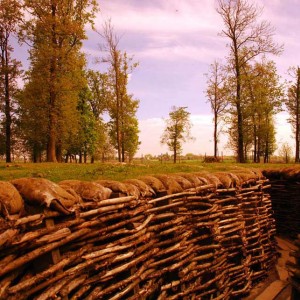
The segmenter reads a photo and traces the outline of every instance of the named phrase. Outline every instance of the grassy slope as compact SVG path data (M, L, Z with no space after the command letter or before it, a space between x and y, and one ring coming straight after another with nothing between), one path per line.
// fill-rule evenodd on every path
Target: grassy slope
M10 164L0 163L0 180L9 180L24 177L43 177L55 182L58 182L65 179L77 179L90 181L98 179L104 179L123 180L127 178L137 178L140 176L150 174L158 174L179 172L210 171L208 172L223 171L228 171L243 168L259 168L263 169L272 168L281 168L290 165L280 164L238 164L230 162L218 163L203 163L199 161L187 161L174 164L170 162L161 163L157 161L153 161L142 164L141 163L127 164L109 163L81 164L75 164L71 163L67 164L45 163L36 164L30 163L14 163Z

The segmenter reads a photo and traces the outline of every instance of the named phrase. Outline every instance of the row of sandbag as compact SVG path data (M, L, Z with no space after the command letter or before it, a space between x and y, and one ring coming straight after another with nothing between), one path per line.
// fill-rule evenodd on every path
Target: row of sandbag
M84 201L101 201L120 194L133 196L137 198L148 198L155 197L164 193L172 194L182 192L186 190L211 183L217 188L227 188L238 187L246 183L252 182L262 177L262 175L258 170L243 171L232 173L219 172L213 175L204 172L189 174L184 173L178 174L143 176L138 179L127 179L123 183L110 180L99 180L91 182L75 180L65 180L57 184L46 179L40 178L22 178L13 180L9 182L0 181L0 215L5 216L13 214L25 214L24 207L25 209L24 201L30 205L42 206L59 211L64 214L68 214L72 211L71 207L75 204Z

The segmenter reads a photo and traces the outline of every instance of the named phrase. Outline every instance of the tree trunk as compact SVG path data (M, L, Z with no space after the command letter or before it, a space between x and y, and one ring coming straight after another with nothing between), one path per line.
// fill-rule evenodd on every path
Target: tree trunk
M177 161L177 151L175 146L174 148L173 159L173 163L176 163Z
M63 161L62 154L62 147L61 143L57 143L59 144L56 146L56 156L57 162L61 163Z
M56 155L56 137L57 139L56 132L57 119L56 106L56 97L57 97L55 89L55 84L57 75L56 60L55 54L52 54L50 65L50 71L49 94L49 131L47 149L47 162L57 162ZM52 49L56 48L57 41L56 38L56 27L55 23L56 11L56 5L52 4L51 6L53 22L52 29Z
M177 161L177 140L175 137L174 141L173 154L173 163L176 163Z
M238 101L236 106L237 110L237 117L238 125L237 123L238 135L238 162L241 163L245 163L244 148L243 129L243 118L241 110L240 104Z
M240 67L240 63L238 55L239 51L237 46L237 42L238 41L234 40L234 49L235 61L236 81L236 101L237 119L238 125L237 123L238 138L238 142L237 146L238 146L237 152L238 156L237 161L240 163L245 163L244 152L244 147L243 126L243 118L241 104L241 80Z
M214 121L214 157L217 158L218 154L218 146L217 131L218 128L216 127L218 127L217 122L218 115L216 111L215 110Z
M49 132L48 136L47 153L47 161L50 162L57 162L56 157L56 118L55 113L54 111L50 111L49 118ZM56 97L51 93L49 97L53 99L49 102L55 102L54 98ZM54 105L50 105L50 110L52 110L54 109Z
M257 129L255 124L253 127L253 133L254 147L253 158L253 162L255 163L259 162L257 160ZM253 122L254 124L254 119Z
M124 137L124 133L122 129L121 136L121 153L122 157L121 161L124 162L125 162L125 152ZM123 129L123 125L122 123L122 127Z
M268 163L269 161L269 145L268 138L269 138L267 134L267 137L265 147L264 159L264 163Z
M299 114L300 98L300 69L298 66L297 73L297 77L296 96L296 119L295 138L296 145L295 152L295 163L299 163L300 161L299 154L300 148L299 150L300 136L300 122L299 118L300 118Z
M4 74L5 88L5 129L6 135L5 133L6 139L6 162L11 162L11 110L10 95L9 78L9 74L8 57L8 53L7 44L5 44L5 48L3 52L4 52L5 57L2 56L2 66L5 66Z
M122 160L121 138L121 130L120 121L121 123L120 112L121 101L120 92L120 86L119 88L120 83L119 72L120 72L119 68L119 59L118 52L114 49L113 58L115 77L115 83L116 103L116 125L117 143L118 161L121 162Z

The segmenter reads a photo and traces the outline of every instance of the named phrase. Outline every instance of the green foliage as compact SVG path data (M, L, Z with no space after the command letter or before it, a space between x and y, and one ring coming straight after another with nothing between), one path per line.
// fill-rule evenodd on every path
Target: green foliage
M242 101L240 107L240 111L243 121L242 134L243 132L244 157L247 159L251 150L253 153L253 158L254 162L259 162L262 155L267 162L270 155L275 151L276 147L274 123L274 118L275 114L281 111L284 93L282 84L280 84L280 79L273 61L267 61L264 57L261 62L256 62L251 65L245 65L243 69L243 74L240 83L242 88L241 97ZM230 147L238 153L238 118L235 108L235 103L231 102L230 116L227 120L229 125L230 142Z
M92 23L97 7L96 1L92 0L76 0L71 2L66 0L45 2L41 0L24 0L25 7L30 13L31 19L23 25L23 38L32 44L30 51L30 69L28 73L28 81L25 89L31 100L32 104L27 103L26 110L32 112L34 117L37 117L32 105L37 104L35 99L38 95L38 104L42 104L43 110L42 116L44 125L43 133L46 133L47 161L53 161L60 160L65 141L79 129L73 125L78 124L78 112L76 108L80 91L84 86L84 78L83 69L85 65L85 60L83 55L80 51L82 44L82 40L86 38L85 27L86 23Z
M287 96L285 100L285 104L289 114L289 118L288 120L292 127L294 133L295 141L295 162L300 162L300 139L299 135L300 131L300 69L299 67L289 68L289 73L290 75L293 79L293 81L288 84L288 91Z
M117 151L119 162L124 162L127 157L130 161L138 149L139 144L138 135L139 131L138 126L138 121L135 115L140 101L133 99L132 95L128 94L127 88L128 84L129 76L134 69L138 66L138 63L133 62L133 57L129 57L126 52L118 49L119 37L114 32L114 30L110 22L106 22L103 29L103 34L104 42L103 49L107 52L107 57L102 60L108 64L108 77L109 93L106 92L107 109L110 117L109 126L109 132L112 143Z
M13 49L11 41L13 35L18 33L18 27L22 18L21 4L15 0L0 0L0 105L1 109L0 113L4 116L5 147L6 161L11 163L11 158L13 142L13 136L12 127L16 124L14 114L15 114L17 105L15 99L15 95L18 89L17 86L17 78L21 75L20 68L21 63L12 58Z
M190 113L186 111L186 107L178 107L173 106L169 115L169 119L166 120L166 126L163 134L161 138L161 143L168 146L169 150L173 152L174 162L175 164L177 160L177 156L182 150L182 144L187 141L193 139L190 135L191 124L190 119Z

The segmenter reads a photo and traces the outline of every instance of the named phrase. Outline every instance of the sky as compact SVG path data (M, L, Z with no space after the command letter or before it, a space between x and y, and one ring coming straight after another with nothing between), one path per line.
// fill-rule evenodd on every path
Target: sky
M160 144L160 138L164 129L165 123L172 106L185 106L191 115L192 131L195 141L183 144L183 154L188 153L213 155L213 126L210 105L205 98L206 78L204 74L208 72L210 64L215 60L224 60L228 54L227 39L219 35L223 27L221 18L216 11L217 2L213 0L99 0L100 10L95 21L95 26L100 32L105 21L111 19L116 34L121 37L119 47L134 57L134 61L139 62L139 66L134 70L130 78L128 89L140 103L137 115L139 123L141 145L137 155L169 153L167 147ZM268 20L275 29L274 40L280 44L284 44L284 51L280 57L268 56L276 62L279 75L286 79L288 67L299 65L300 41L300 19L298 15L300 10L300 0L257 0L253 2L263 8L260 19ZM105 69L104 65L94 63L95 59L102 56L99 46L103 42L98 34L87 28L88 40L84 42L84 50L87 55L90 67L97 70ZM279 147L281 143L288 142L292 145L292 134L286 114L282 113L276 117L277 131L277 143ZM230 150L226 148L227 136L222 136L219 150L229 155Z

